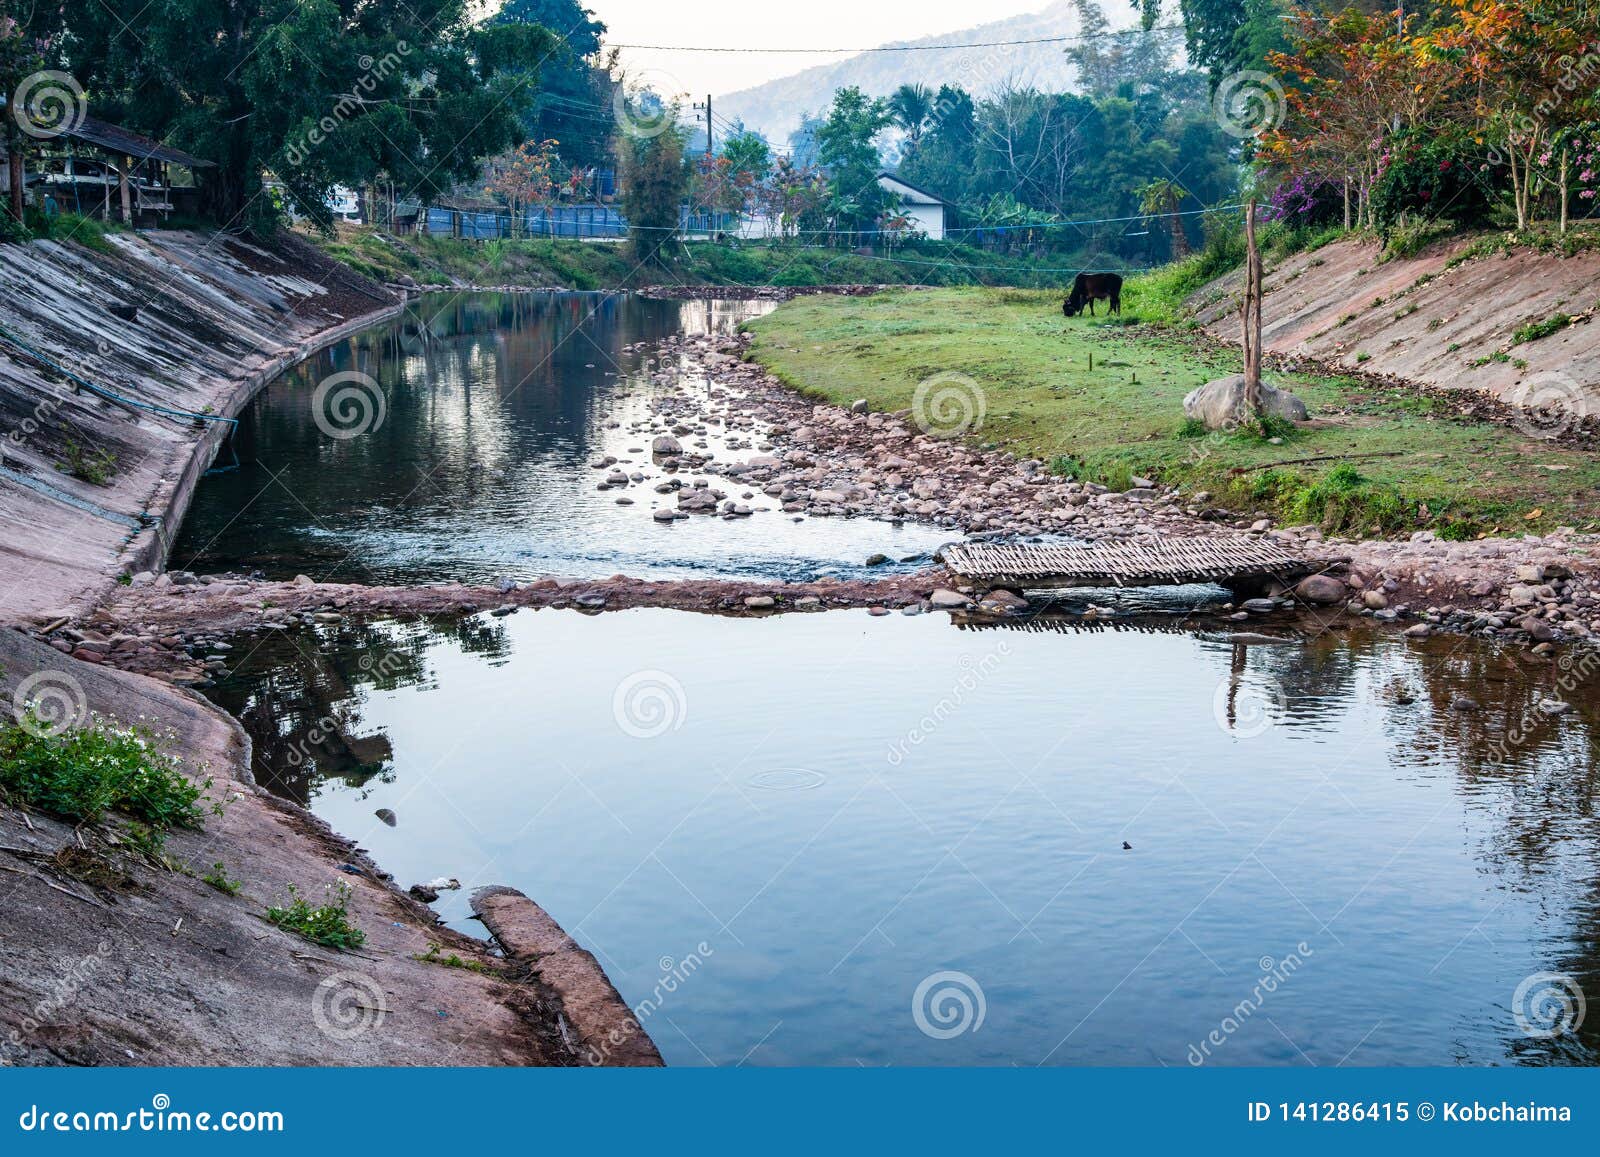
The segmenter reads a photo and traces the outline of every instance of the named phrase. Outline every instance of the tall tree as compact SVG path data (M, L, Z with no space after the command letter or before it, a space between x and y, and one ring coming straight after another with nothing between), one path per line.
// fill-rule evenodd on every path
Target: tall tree
M533 25L487 25L475 19L469 0L228 0L165 0L142 9L135 36L114 6L89 2L63 6L65 34L54 43L57 62L92 92L93 112L217 163L203 186L208 209L224 225L270 226L276 218L272 199L263 195L263 177L270 169L302 213L326 221L325 197L334 184L365 185L385 176L404 192L427 199L476 174L479 162L521 139L519 116L536 87L539 64L554 43L549 32Z
M620 172L621 209L629 224L630 245L635 258L641 261L659 260L666 248L676 240L680 226L680 210L691 184L691 172L686 153L685 133L673 115L659 131L649 135L623 134L618 141Z
M908 152L914 152L935 115L936 99L934 91L925 85L908 83L899 86L888 98L888 109L892 123L904 132Z
M881 161L875 138L892 122L886 101L867 97L857 86L837 90L827 116L817 131L819 161L830 177L831 210L840 232L857 233L871 229L880 215L892 205L893 198L877 181Z
M599 166L609 160L614 121L615 83L601 47L606 25L578 0L507 0L493 20L499 23L543 26L559 40L541 71L539 89L523 117L523 130L529 139L558 141L561 158L571 167Z

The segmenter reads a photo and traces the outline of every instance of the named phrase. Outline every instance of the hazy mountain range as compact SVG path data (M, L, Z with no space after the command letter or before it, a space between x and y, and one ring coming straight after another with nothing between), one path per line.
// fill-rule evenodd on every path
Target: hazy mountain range
M805 112L824 110L836 89L854 84L873 96L887 95L902 83L920 83L936 88L941 84L958 84L980 97L1006 81L1057 91L1070 91L1074 86L1074 71L1064 55L1065 43L969 49L930 50L898 53L864 53L715 98L718 115L763 133L775 145L782 146ZM1042 11L979 25L965 30L892 43L910 45L958 44L1075 35L1079 21L1071 3L1058 1ZM1130 7L1112 0L1104 6L1114 28L1128 27L1136 18Z

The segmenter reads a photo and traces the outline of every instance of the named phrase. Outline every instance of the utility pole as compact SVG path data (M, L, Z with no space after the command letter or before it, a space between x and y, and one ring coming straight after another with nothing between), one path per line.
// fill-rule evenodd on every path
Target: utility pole
M692 106L696 111L705 111L707 138L704 162L705 170L709 177L714 155L714 133L712 103L712 95L708 94L703 104L697 103ZM715 221L715 208L707 204L708 220L707 234L709 238L714 231Z
M708 162L714 153L714 138L712 100L712 95L708 94L703 104L697 103L693 105L694 111L705 111L707 132L706 155Z

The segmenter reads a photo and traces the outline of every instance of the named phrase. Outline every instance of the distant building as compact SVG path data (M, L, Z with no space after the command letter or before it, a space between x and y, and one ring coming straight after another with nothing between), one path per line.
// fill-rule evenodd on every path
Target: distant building
M931 240L944 240L946 236L946 218L947 202L936 195L911 184L887 172L878 174L878 186L900 197L901 212L912 222L913 228L923 233Z

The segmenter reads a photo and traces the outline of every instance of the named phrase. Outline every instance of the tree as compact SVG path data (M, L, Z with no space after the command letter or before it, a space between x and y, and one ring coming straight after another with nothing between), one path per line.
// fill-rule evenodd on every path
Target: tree
M276 222L272 198L263 195L263 177L270 169L301 213L326 223L325 197L334 184L361 186L386 177L409 194L426 200L477 174L480 160L521 140L519 117L536 88L539 62L554 43L546 29L524 24L484 24L473 19L470 0L366 0L358 4L322 0L165 0L142 9L134 36L115 6L93 3L61 6L65 34L54 43L52 66L65 68L93 92L95 113L217 163L203 185L207 210L225 225L269 228Z
M525 228L526 211L530 207L548 205L554 198L558 185L555 175L557 141L547 140L539 142L526 142L486 166L486 192L505 201L510 209L512 234L516 235Z
M608 161L615 119L612 62L602 58L601 41L607 26L578 0L508 0L493 20L498 23L544 26L558 38L558 44L541 69L539 90L522 118L522 129L530 140L559 140L561 157L574 168L602 165Z
M1208 70L1213 90L1227 77L1244 71L1261 70L1269 53L1286 47L1280 18L1291 9L1287 0L1179 0L1179 9L1185 33L1188 58L1192 64ZM1144 29L1152 29L1158 24L1162 0L1132 0L1132 6L1141 11Z
M923 134L934 119L936 98L933 90L924 85L907 83L900 85L888 99L888 111L892 123L904 132L908 152L914 152L920 143Z
M1130 96L1143 89L1161 86L1170 71L1178 40L1176 32L1163 28L1147 28L1130 32L1113 32L1101 6L1094 0L1073 0L1079 18L1080 40L1064 52L1075 68L1082 91L1099 98L1116 94L1125 86L1131 86Z
M825 175L813 166L799 165L789 158L779 157L775 163L771 174L761 187L758 196L766 215L777 223L780 235L786 238L796 236L801 229L820 229L823 224L823 211L829 196L829 183Z
M654 135L625 134L619 139L621 210L628 221L631 248L636 260L658 261L664 249L676 239L680 225L680 210L690 186L690 170L687 159L685 133L673 115Z
M1171 255L1173 260L1181 260L1188 256L1189 249L1181 220L1177 215L1179 206L1185 194L1183 187L1175 181L1168 178L1159 178L1149 182L1137 190L1140 200L1140 211L1149 215L1163 217L1168 230L1171 243Z
M867 97L858 87L852 86L837 91L827 116L817 131L819 159L830 181L830 211L835 220L835 228L844 233L855 233L870 229L882 213L892 206L893 197L877 183L881 160L876 143L877 135L892 122L886 101Z
M905 179L956 201L966 200L971 194L974 180L976 126L974 102L970 94L958 86L945 85L940 87L934 101L931 123L926 126L916 149L903 158L898 171Z
M3 124L7 150L7 210L15 224L0 233L0 240L8 233L21 233L24 214L24 168L27 138L22 129L28 110L11 107L9 103L21 95L25 79L43 68L44 58L36 41L26 33L18 21L9 16L0 16L0 93L5 93L8 101Z

